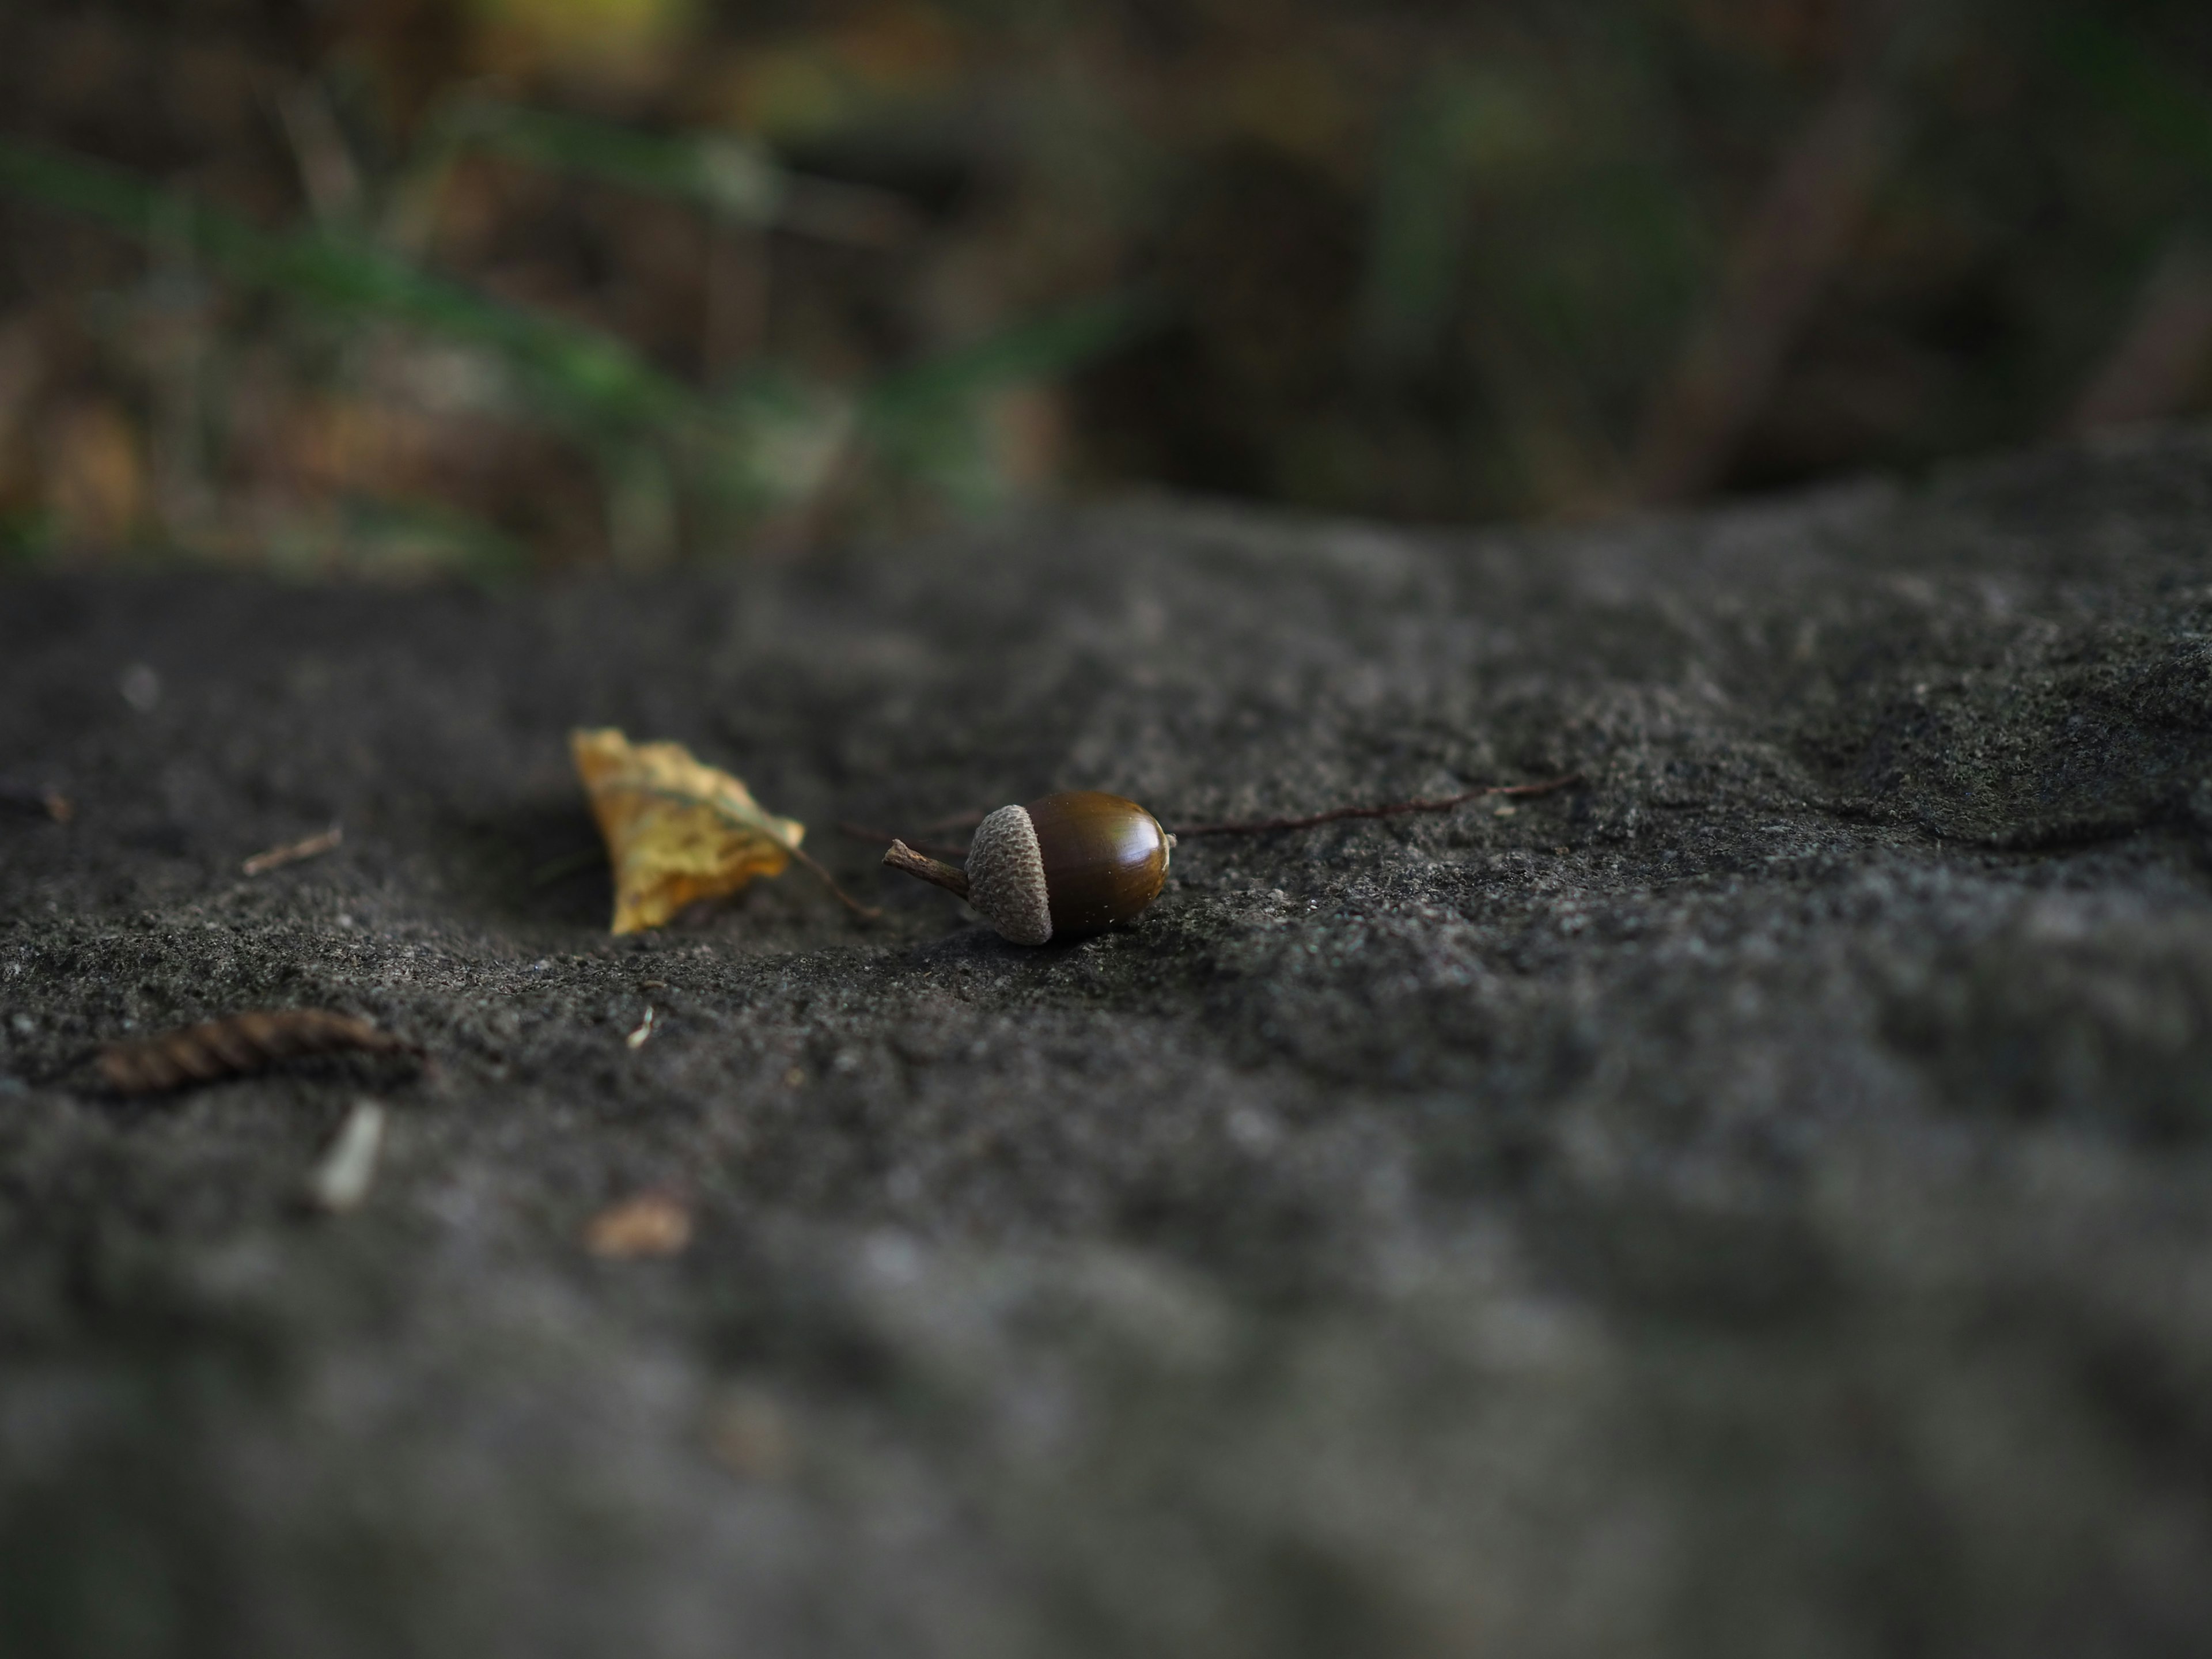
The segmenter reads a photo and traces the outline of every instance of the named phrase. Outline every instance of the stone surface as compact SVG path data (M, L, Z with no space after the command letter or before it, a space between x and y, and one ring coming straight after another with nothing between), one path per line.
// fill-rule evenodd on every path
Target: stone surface
M0 770L74 799L74 821L0 817L0 1650L12 1655L1802 1655L2184 1653L2212 1643L2212 442L2187 433L1701 517L1587 531L1423 536L1156 502L798 568L483 595L113 577L0 586ZM1540 801L1182 847L1164 898L1134 927L1033 951L997 940L939 890L878 875L840 817L897 831L1068 786L1127 793L1175 823L1285 812L1575 772L1582 784ZM799 871L650 938L610 939L605 874L563 748L576 722L678 739L738 773L887 915L856 925ZM99 1043L247 1006L363 1013L429 1046L435 1070L343 1057L143 1102L101 1096L86 1066ZM388 1104L386 1164L364 1205L339 1218L301 1209L305 1173L361 1095ZM655 1192L690 1203L687 1248L612 1260L583 1248L593 1214ZM341 850L250 879L240 860L337 819Z

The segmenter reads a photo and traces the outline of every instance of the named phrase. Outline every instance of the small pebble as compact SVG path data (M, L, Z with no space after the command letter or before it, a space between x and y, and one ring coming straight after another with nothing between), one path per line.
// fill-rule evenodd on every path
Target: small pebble
M161 698L162 688L159 675L148 665L138 663L128 665L120 677L118 690L128 706L141 714L149 714L157 707Z
M789 1417L773 1395L755 1387L734 1389L721 1400L710 1417L708 1431L708 1448L717 1461L736 1475L749 1481L774 1482L788 1477L796 1460L797 1441Z

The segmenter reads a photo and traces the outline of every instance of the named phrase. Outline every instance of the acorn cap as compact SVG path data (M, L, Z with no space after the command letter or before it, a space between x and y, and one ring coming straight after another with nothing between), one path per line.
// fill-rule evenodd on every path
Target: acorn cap
M973 834L966 862L969 902L1000 934L1016 944L1036 945L1048 942L1053 933L1049 898L1040 843L1030 814L1024 805L1010 805L988 814Z

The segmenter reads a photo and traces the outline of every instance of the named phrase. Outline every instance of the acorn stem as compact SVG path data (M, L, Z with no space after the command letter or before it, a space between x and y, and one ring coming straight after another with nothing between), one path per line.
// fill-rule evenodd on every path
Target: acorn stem
M882 864L948 890L964 900L969 897L969 877L960 869L916 852L902 841L894 840L884 856Z

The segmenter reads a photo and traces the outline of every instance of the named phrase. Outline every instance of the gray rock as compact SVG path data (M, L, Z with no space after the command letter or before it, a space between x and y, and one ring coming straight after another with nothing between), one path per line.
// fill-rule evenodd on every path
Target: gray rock
M2179 1654L2212 1641L2212 445L2190 432L1704 516L1590 530L1434 535L1147 503L804 565L480 596L195 578L18 580L0 589L0 763L24 804L59 786L75 818L0 817L0 1646L9 1655L1734 1655ZM842 817L897 831L1071 786L1133 795L1175 826L1571 773L1581 783L1539 800L1182 846L1166 895L1135 925L1085 943L1020 950L830 829ZM679 739L738 772L886 916L857 925L799 872L648 938L606 936L607 880L563 748L577 722ZM85 1066L99 1043L247 1006L363 1013L428 1045L434 1069L341 1056L143 1102L102 1096ZM299 1209L301 1176L363 1093L390 1112L376 1187L343 1219ZM580 1242L601 1207L647 1190L689 1200L693 1241L675 1256L603 1260ZM240 860L337 819L339 851L250 879Z

